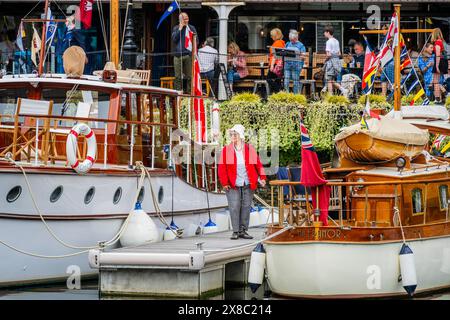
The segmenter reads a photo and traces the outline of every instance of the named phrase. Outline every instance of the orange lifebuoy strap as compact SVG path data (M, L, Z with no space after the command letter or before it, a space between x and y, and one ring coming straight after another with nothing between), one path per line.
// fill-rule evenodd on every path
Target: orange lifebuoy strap
M92 137L94 133L92 129L86 136L87 140L88 139Z
M78 133L76 131L72 130L70 130L70 134L73 134L77 139L78 137Z
M91 156L87 156L86 159L87 160L91 162L92 163L96 162L95 161Z
M74 165L70 166L73 168L75 168L79 165L79 161L77 160Z

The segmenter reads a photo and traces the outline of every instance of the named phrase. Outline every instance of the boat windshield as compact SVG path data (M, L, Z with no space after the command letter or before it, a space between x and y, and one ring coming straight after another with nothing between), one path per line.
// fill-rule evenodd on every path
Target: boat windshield
M108 119L110 99L110 93L92 90L83 90L75 86L72 88L44 88L42 91L43 100L53 100L54 104L52 114L56 116L65 116L70 117ZM75 121L59 121L57 126L68 127L72 127L75 123ZM105 122L96 122L94 121L89 124L92 128L105 128Z
M13 118L16 112L17 98L27 98L27 89L23 88L0 88L0 110L1 122L13 122L14 120Z

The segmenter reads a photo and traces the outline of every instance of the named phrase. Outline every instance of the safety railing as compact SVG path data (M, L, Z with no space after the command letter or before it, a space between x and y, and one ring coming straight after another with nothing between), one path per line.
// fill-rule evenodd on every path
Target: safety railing
M305 185L298 181L278 180L269 181L272 213L272 225L274 222L274 209L278 207L278 224L283 225L285 221L292 225L301 226L305 224L310 227L311 222L315 225L320 225L319 219L320 211L319 204L313 209L312 202L311 193ZM393 186L393 192L392 197L394 200L394 207L395 208L389 209L389 213L394 213L394 209L399 207L400 196L399 187L406 185L417 185L424 186L423 224L427 223L427 198L429 194L429 185L433 184L450 183L450 177L423 179L420 180L414 179L398 181L399 180L367 181L330 181L325 185L334 188L355 188L360 192L364 190L364 208L359 210L365 212L365 226L368 223L367 212L369 205L369 195L368 191L369 187L380 186ZM305 186L305 195L301 200L303 206L298 206L297 213L294 212L293 189L296 186ZM345 227L343 215L344 212L349 213L347 209L334 207L330 209L339 211L339 223L330 218L333 224L340 227ZM445 221L449 221L449 208L450 202L448 190L443 203L445 214ZM351 193L352 189L346 190L346 194L341 191L341 204L344 203L344 198L348 200L347 194ZM285 186L289 188L288 194L285 198L284 191ZM316 196L318 196L318 187L311 187L316 189ZM350 213L354 213L359 209L352 209ZM436 168L442 167L442 164L437 164ZM330 207L333 205L333 199L330 203ZM318 198L316 198L316 203L319 203Z

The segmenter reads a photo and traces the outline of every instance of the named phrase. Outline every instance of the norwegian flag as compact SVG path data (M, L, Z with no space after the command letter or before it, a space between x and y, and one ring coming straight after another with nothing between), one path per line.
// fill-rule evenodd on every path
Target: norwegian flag
M388 62L394 58L394 48L399 45L399 23L398 18L396 13L394 12L393 16L392 16L390 25L384 41L377 58L380 62L381 69L388 63ZM388 43L392 38L392 47L388 47Z
M301 175L300 182L306 187L311 187L312 201L314 207L319 209L320 213L319 219L326 227L328 224L328 211L331 188L325 184L329 181L324 179L318 158L313 145L311 141L307 130L302 121L300 121L301 137L301 143L302 147L301 152L302 161L301 168ZM317 202L317 197L319 201Z
M192 48L193 38L194 32L192 32L188 25L186 25L185 38L185 47L187 50L192 52Z
M200 143L206 142L206 119L204 103L203 98L194 98L194 113L196 125L196 141ZM202 85L201 80L199 62L196 56L194 59L194 83L193 81L194 89L194 96L202 96Z
M84 28L87 29L91 28L92 20L92 16L93 4L94 0L81 0L80 3L80 22L82 23Z

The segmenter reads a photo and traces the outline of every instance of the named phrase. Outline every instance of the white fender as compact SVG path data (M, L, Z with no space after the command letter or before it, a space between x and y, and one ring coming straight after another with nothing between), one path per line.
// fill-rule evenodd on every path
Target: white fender
M263 282L264 278L264 274L265 264L266 253L262 244L263 243L259 243L252 252L251 256L250 263L248 278L248 284L252 292L255 293L260 286Z
M209 220L204 226L203 230L203 234L213 233L218 232L218 228L216 224L210 219Z
M417 286L417 280L416 271L413 252L407 244L403 244L399 254L400 266L402 282L402 285L408 294L409 296L413 296L414 293Z
M159 231L151 217L148 216L146 212L142 210L140 202L136 202L135 209L131 213L127 225L120 239L120 244L124 247L140 245L146 243L153 242L157 242L159 239Z
M260 224L263 225L264 225L268 224L272 222L271 220L270 211L266 208L260 208L259 213Z
M66 144L66 153L67 159L70 165L77 173L82 174L86 173L90 170L94 163L96 158L97 150L97 145L95 135L88 125L84 123L79 123L74 126L67 137ZM86 159L81 164L77 158L78 141L77 141L79 134L86 136L88 147Z
M213 137L213 141L217 141L218 138L220 133L220 118L219 114L220 110L219 105L217 102L214 102L212 106L211 121L211 129Z
M257 208L251 207L249 222L249 227L252 227L260 225L260 223L259 212Z

